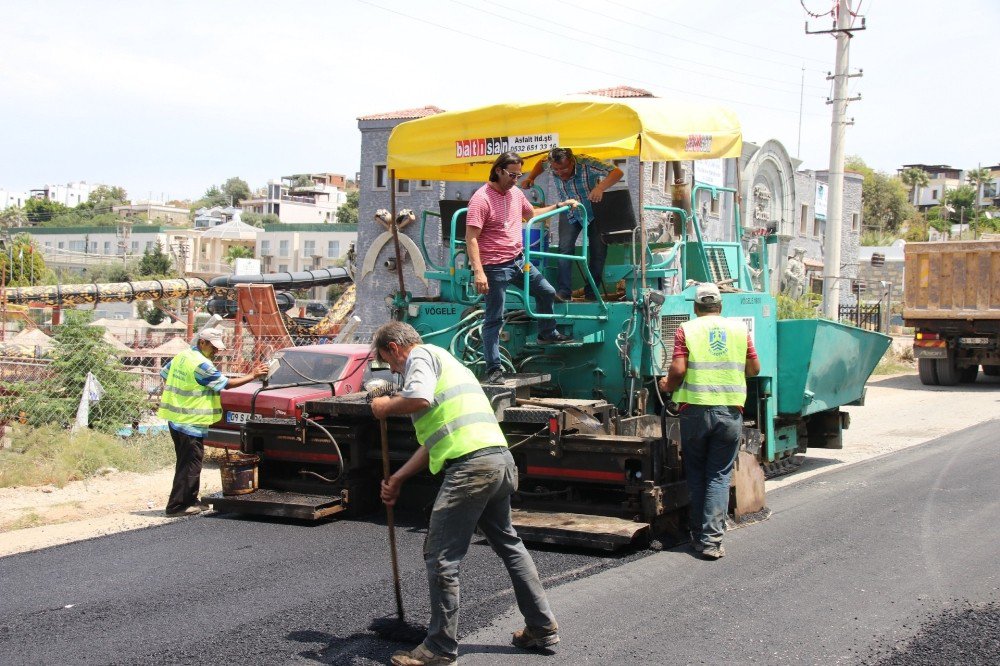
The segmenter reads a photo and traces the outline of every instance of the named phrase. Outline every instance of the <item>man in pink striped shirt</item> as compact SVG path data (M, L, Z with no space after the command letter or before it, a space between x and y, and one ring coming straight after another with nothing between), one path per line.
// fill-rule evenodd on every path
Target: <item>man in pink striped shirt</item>
M485 295L483 337L487 383L500 383L503 379L499 342L507 286L512 283L518 284L525 269L523 254L523 221L565 206L579 206L578 202L571 199L546 207L534 208L516 185L522 175L523 161L516 153L508 152L499 156L492 166L489 181L471 197L466 218L466 234L467 250L477 292ZM555 290L536 268L529 271L529 288L539 314L552 314ZM558 332L554 319L539 319L538 324L538 342L543 343L560 343L568 341L570 337Z

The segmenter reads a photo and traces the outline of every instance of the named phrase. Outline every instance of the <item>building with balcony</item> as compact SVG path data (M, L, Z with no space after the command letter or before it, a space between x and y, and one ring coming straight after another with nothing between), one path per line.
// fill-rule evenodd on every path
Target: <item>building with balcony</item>
M330 173L293 175L270 181L259 196L240 202L243 210L263 215L272 214L277 216L282 224L300 224L335 223L337 207L346 202L346 180L343 175Z
M8 190L0 187L0 211L10 207L23 207L30 197L29 192Z
M69 182L65 185L46 185L40 188L32 189L28 192L31 198L50 201L62 204L68 207L73 208L88 200L90 193L100 185L98 184L89 184L84 181Z
M926 211L932 207L940 205L947 191L954 190L966 184L966 176L963 170L944 165L906 164L896 171L900 174L910 168L916 168L925 172L929 179L928 185L916 188L916 192L910 191L910 203L914 204L920 211Z
M231 206L216 206L209 208L203 207L195 211L194 224L194 229L207 229L228 223L233 220L237 213L241 212L241 209Z

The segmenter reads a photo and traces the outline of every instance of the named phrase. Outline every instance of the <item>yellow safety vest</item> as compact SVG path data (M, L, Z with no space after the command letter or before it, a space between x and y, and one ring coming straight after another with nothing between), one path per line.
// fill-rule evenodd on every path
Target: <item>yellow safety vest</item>
M508 445L500 428L493 409L481 386L471 371L443 349L430 345L420 345L437 359L441 368L431 404L428 408L412 415L418 442L429 449L429 469L433 474L439 472L447 460L454 459L483 448Z
M683 384L673 397L676 402L699 405L724 406L744 406L746 399L746 378L745 374L746 356L748 347L746 326L740 321L707 314L682 324L688 353L687 369Z
M159 417L175 423L202 426L210 425L220 420L222 415L220 394L209 387L198 384L195 377L195 370L208 359L198 351L190 349L181 352L172 359L163 392L160 407L157 413Z

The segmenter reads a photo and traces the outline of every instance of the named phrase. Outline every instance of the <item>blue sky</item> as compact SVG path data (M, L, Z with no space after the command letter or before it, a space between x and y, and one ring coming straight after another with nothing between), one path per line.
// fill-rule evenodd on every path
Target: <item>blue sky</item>
M810 169L827 169L830 137L827 72L833 69L834 43L830 36L804 34L807 19L812 29L830 28L831 19L808 17L829 11L833 0L771 0L663 0L549 0L531 3L486 3L475 0L341 0L337 2L178 1L0 2L0 188L22 189L75 180L123 185L134 199L196 198L210 185L238 175L257 188L269 179L296 172L331 171L352 175L358 170L360 137L356 116L431 104L453 110L520 98L557 95L622 84L645 88L658 95L723 104L739 113L747 141L779 140ZM885 172L910 162L945 163L961 168L1000 163L1000 133L993 128L998 104L991 47L1000 23L1000 4L994 0L865 0L852 2L868 22L851 43L851 67L865 71L850 87L863 98L848 108L856 123L848 130L846 150ZM804 98L799 149L800 93Z

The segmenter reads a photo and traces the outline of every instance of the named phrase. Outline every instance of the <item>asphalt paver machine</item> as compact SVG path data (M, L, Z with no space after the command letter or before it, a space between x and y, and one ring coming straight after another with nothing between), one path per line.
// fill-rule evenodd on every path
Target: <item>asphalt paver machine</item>
M542 270L554 284L557 260L574 261L574 272L598 294L594 300L557 303L553 315L542 315L527 294L528 276L508 290L501 342L506 374L502 384L485 385L520 471L514 523L526 540L612 549L638 540L682 533L687 496L678 419L656 390L656 379L668 372L676 329L692 317L696 284L715 281L723 291L723 315L746 321L761 359L761 375L749 380L743 434L730 504L735 518L766 515L764 479L810 447L840 447L847 416L839 407L863 401L864 384L888 345L887 337L822 319L779 321L776 300L767 290L770 281L767 251L775 236L746 231L739 216L739 190L695 182L675 191L673 206L645 205L637 216L628 195L609 197L624 202L597 215L610 248L600 288L587 271L587 232L573 255L562 255L541 244L525 246L525 271ZM742 143L738 121L726 110L686 106L655 98L616 100L589 97L496 106L446 113L399 124L388 141L388 165L392 179L486 182L495 156L510 149L525 157L525 172L555 144L600 159L637 157L642 164L740 157ZM427 278L440 283L439 297L413 297L403 286L391 297L394 316L413 325L426 343L438 345L484 375L481 350L483 302L475 290L462 235L465 208L442 205L442 210L419 211L419 242ZM364 395L355 394L306 403L306 411L352 441L370 440L370 445L350 449L377 460L379 448ZM695 202L705 197L729 202L731 241L707 241ZM395 465L403 462L417 446L408 418L390 419L390 449ZM538 322L548 316L574 341L556 345L537 344ZM443 223L448 240L429 250L424 240L427 225ZM530 240L565 208L528 221L525 233ZM429 476L422 481L429 491L435 483Z

